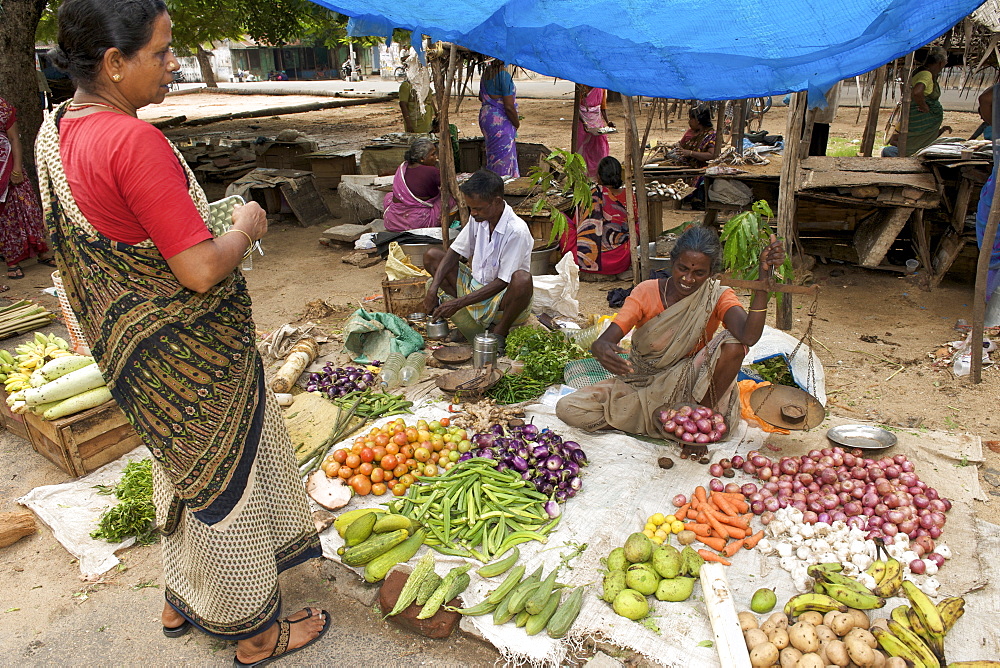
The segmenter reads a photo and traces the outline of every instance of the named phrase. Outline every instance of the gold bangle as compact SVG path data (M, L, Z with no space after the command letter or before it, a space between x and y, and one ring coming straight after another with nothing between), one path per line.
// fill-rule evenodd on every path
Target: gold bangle
M231 232L239 232L243 234L248 239L249 245L246 251L243 256L244 259L252 253L254 244L254 240L250 236L250 235L243 230L238 228L232 227L223 234L227 234Z
M11 175L11 176L22 177L24 175L22 171L12 170Z
M749 314L750 313L759 312L767 312L768 308L765 308L761 309L748 309Z

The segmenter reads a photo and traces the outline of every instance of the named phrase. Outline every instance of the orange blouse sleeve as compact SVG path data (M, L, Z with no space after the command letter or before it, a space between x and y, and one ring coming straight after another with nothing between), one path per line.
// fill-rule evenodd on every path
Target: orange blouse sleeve
M613 322L621 328L626 335L633 329L643 325L663 310L660 298L657 278L641 282L626 299L623 305L615 317Z

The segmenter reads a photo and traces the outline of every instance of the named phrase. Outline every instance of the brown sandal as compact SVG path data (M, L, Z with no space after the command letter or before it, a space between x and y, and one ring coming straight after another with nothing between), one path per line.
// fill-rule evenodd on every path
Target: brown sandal
M239 668L245 667L254 668L265 665L280 657L292 654L311 645L321 639L330 628L330 614L324 610L319 611L325 622L322 629L318 635L301 646L293 649L288 649L292 624L301 622L313 616L312 608L306 608L306 615L300 619L292 621L286 619L278 621L278 636L275 647L269 657L253 663L245 663L234 657L234 667Z

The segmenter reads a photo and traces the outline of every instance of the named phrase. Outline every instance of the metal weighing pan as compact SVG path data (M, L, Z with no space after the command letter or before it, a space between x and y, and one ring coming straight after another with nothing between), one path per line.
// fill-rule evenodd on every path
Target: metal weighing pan
M848 424L834 427L827 431L827 438L835 443L851 448L856 448L864 450L881 450L894 446L897 442L897 438L893 433L876 426L856 424Z

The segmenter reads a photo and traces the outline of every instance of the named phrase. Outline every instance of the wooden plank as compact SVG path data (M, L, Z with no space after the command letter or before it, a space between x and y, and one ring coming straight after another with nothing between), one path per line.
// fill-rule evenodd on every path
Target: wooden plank
M938 184L933 175L928 172L918 174L912 173L866 172L852 171L820 171L812 169L800 169L801 180L799 186L800 190L862 186L896 186L907 187L934 193L938 192Z
M305 227L323 223L332 218L332 214L316 187L313 177L309 173L308 178L298 179L296 184L283 183L280 187L281 191L293 212L299 225Z
M927 173L928 171L921 158L912 157L889 160L878 157L852 156L810 156L802 160L800 167L804 169L810 169L820 171L852 171L886 173Z
M982 380L982 357L979 351L982 349L986 302L987 276L1000 222L1000 188L994 190L990 210L979 251L976 274L973 317L970 346L972 352L971 363L972 381L978 385ZM995 125L1000 119L1000 85L993 87L993 118ZM994 140L994 151L996 148L996 140Z
M859 264L864 267L873 268L878 266L906 223L914 209L905 207L897 207L881 211L880 215L864 221L858 225L854 237L854 243L859 255Z
M580 107L582 99L582 92L581 85L577 83L574 86L574 92L573 113L571 131L571 146L570 151L573 153L578 153L579 143L580 140L579 135Z
M778 236L783 239L789 254L797 252L798 246L798 234L795 224L795 196L799 171L800 157L798 150L786 150L783 158L779 188L776 225ZM806 114L807 92L793 93L788 114L785 137L787 146L797 147L796 138L801 139L802 133L802 124ZM790 295L783 295L777 307L776 316L776 325L779 329L790 330L792 325L792 299Z
M911 222L911 226L913 234L913 239L921 266L925 268L925 274L929 274L932 269L932 265L930 247L930 236L929 227L924 215L924 210L919 208L914 210Z
M951 224L955 231L959 233L963 232L971 198L972 184L971 180L967 178L962 178L955 199L954 209L951 218Z
M866 122L860 150L861 155L869 157L872 155L875 137L877 133L879 122L879 115L886 79L887 66L883 65L876 70L875 81L873 87L872 97L869 104Z
M958 257L966 244L966 237L961 233L949 227L945 232L938 244L934 257L931 271L928 280L928 288L933 289L939 285Z

